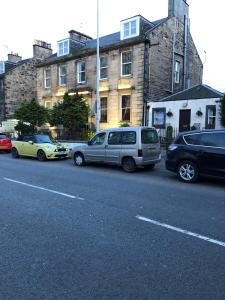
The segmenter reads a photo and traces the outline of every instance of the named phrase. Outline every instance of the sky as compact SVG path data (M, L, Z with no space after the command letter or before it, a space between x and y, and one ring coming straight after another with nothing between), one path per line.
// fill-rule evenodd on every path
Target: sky
M56 0L1 0L0 35L0 60L7 60L7 53L17 53L24 59L32 57L33 45L35 39L42 40L52 45L53 52L56 52L57 41L68 37L68 31L72 29L82 32L94 38L97 36L97 0L66 0L62 1ZM203 77L203 83L208 85L215 89L225 92L225 40L224 35L225 27L224 22L225 0L187 0L189 5L190 27L191 33L204 66ZM168 0L99 0L99 35L103 36L120 30L120 21L139 14L151 21L167 17L168 13Z

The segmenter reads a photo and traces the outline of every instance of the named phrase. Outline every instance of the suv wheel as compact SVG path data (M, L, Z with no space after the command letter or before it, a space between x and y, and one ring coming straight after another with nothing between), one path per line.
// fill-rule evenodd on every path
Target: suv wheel
M83 166L85 165L85 161L84 157L82 153L75 153L74 156L74 162L76 166Z
M177 174L180 180L181 180L184 182L189 183L196 182L199 178L199 172L198 168L196 164L190 161L182 161L178 166L177 170Z
M46 156L44 151L43 150L39 150L37 153L37 157L39 161L45 161L46 160Z
M124 158L122 163L122 167L125 172L129 172L130 173L135 171L136 169L136 165L134 160L132 159L134 158L129 157L125 157L127 158Z

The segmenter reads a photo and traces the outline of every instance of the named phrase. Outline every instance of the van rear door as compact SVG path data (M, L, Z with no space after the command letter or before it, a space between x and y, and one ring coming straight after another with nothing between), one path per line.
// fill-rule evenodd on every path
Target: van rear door
M141 130L141 148L144 162L153 160L158 159L161 151L160 148L160 144L158 135L156 129L146 128Z

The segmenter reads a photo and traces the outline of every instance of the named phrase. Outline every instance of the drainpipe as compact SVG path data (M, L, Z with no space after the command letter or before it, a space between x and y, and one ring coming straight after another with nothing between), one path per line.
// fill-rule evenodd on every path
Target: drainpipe
M177 22L176 18L174 18L174 25L173 38L172 53L172 74L171 87L171 91L173 95L174 92L174 75L175 59L175 48L176 38Z

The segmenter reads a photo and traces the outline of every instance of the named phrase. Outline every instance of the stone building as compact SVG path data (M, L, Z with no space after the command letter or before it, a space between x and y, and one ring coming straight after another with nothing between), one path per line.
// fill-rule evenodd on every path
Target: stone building
M168 17L152 22L139 15L120 21L120 31L100 38L100 82L99 86L100 100L100 128L118 126L120 122L127 122L131 125L148 124L148 103L167 96L202 82L202 72L203 66L190 33L188 12L189 7L185 0L168 0ZM37 93L38 101L46 107L51 108L54 103L62 100L65 92L73 93L77 92L85 96L92 109L91 123L95 125L96 89L96 40L84 34L71 30L69 33L69 37L58 42L58 51L37 66Z
M30 100L37 97L36 86L37 88L36 80L37 76L37 72L36 65L44 59L52 54L51 45L41 41L37 40L33 46L33 57L28 59L23 60L20 56L13 54L8 54L8 61L0 63L0 74L0 111L1 121L14 118L15 111L20 104L24 100Z

